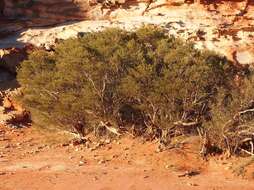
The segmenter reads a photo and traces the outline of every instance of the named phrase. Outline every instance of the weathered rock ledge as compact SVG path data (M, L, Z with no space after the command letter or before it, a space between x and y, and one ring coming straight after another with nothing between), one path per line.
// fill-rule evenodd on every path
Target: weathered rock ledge
M254 5L249 1L212 1L213 3L202 2L205 4L192 3L188 4L181 1L175 1L159 0L154 2L134 1L122 1L121 3L109 4L105 4L105 1L100 2L96 1L80 0L39 0L35 1L27 0L21 0L17 4L15 0L4 0L5 3L3 12L6 16L14 18L20 15L23 20L0 20L3 26L0 30L1 37L0 42L0 49L17 47L22 49L29 44L39 47L49 48L55 44L56 39L66 39L72 37L77 37L79 32L87 32L103 30L108 27L118 27L129 30L134 29L145 24L152 24L162 26L167 30L169 35L173 35L194 42L197 48L208 48L228 57L232 61L238 64L254 64ZM2 50L2 54L0 58L0 62L7 59L10 54ZM62 24L57 26L45 27L45 25L57 24ZM91 19L93 20L79 21L84 19ZM3 35L13 33L9 36ZM71 20L73 22L66 22Z

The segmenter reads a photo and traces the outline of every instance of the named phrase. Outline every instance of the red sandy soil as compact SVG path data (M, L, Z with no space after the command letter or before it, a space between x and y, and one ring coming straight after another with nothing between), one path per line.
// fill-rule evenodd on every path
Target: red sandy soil
M211 158L207 161L202 160L198 154L198 149L192 148L188 144L182 149L175 149L157 153L156 150L157 146L156 142L145 142L139 138L133 139L127 136L102 146L95 150L91 150L83 145L73 146L65 146L61 143L52 141L50 135L46 135L34 128L18 129L9 129L5 127L0 127L0 190L106 190L200 190L254 190L254 180L241 178L234 175L228 167L236 164L235 160L225 160L221 158ZM196 171L201 173L194 176L188 176L178 177L186 172ZM190 138L189 143L195 144L197 138Z

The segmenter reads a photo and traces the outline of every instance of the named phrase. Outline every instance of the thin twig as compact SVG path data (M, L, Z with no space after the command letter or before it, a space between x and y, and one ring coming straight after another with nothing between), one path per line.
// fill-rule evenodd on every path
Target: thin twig
M254 154L244 149L240 148L241 151L252 156L254 156Z

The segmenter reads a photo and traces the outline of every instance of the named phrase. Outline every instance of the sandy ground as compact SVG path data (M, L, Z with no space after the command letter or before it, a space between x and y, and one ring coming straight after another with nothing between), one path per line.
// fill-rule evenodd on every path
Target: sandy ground
M177 149L156 153L157 146L155 142L145 142L141 139L133 139L130 137L126 137L110 142L104 142L99 148L94 148L94 144L74 146L70 144L64 144L67 140L59 139L52 141L54 137L50 134L46 134L39 132L36 128L18 129L8 129L5 127L0 127L0 190L78 190L82 189L97 190L171 190L189 190L193 189L198 190L254 190L254 180L244 178L235 176L229 168L233 166L236 162L216 158L212 158L208 161L201 160L198 154L198 150L187 145L181 149ZM190 176L181 176L187 172L192 172L196 175ZM191 137L189 142L195 145L196 139Z

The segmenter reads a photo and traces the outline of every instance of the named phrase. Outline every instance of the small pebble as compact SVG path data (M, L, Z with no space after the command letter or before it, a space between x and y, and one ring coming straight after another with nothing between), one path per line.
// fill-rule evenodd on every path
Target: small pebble
M86 162L80 161L78 166L83 166L85 163Z
M107 161L104 160L99 160L98 164L103 164Z

